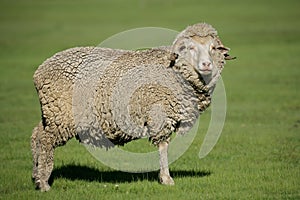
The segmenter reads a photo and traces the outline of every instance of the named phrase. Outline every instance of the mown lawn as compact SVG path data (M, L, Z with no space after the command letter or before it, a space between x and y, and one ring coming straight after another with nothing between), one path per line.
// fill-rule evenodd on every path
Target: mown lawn
M189 0L185 1L175 0L160 1L156 0L104 1L90 0L40 1L34 0L16 1L0 0L0 171L0 199L171 199L300 199L300 65L300 11L300 1L295 0L279 1L254 0L250 1L224 0ZM162 27L181 31L186 25L204 21L216 27L223 42L232 49L231 54L239 58L234 61L228 62L222 76L226 87L227 103L227 117L221 138L211 153L203 159L199 159L198 155L209 120L209 112L203 115L199 131L193 143L185 154L170 166L176 185L172 187L161 186L157 180L157 172L143 173L139 174L119 172L105 166L91 156L84 147L75 140L71 140L65 147L57 149L55 153L55 167L51 177L52 189L46 194L35 190L31 178L31 170L32 166L30 144L31 129L40 121L39 104L32 80L32 76L36 68L48 57L61 50L76 46L98 45L101 41L116 33L138 27ZM129 144L124 147L136 152L144 145L149 145L144 141Z

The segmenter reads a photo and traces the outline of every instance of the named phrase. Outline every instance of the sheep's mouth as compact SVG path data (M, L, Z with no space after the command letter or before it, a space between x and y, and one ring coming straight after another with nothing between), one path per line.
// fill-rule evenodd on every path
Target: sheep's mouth
M212 70L206 69L204 70L199 70L199 73L202 75L210 75L212 72Z
M194 70L201 76L202 75L206 75L204 76L212 74L212 70L210 69L201 69L194 67Z

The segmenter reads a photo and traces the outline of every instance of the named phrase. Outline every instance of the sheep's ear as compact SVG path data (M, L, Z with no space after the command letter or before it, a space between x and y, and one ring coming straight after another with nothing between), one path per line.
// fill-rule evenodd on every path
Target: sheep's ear
M224 54L225 58L225 60L232 60L236 59L236 57L232 57L228 54L226 54L228 53Z
M221 53L225 55L226 54L229 52L230 48L223 46L218 46L216 49L220 51Z
M227 60L231 60L236 59L236 57L232 57L228 54L230 49L230 48L224 46L219 38L216 38L217 45L216 49L218 50L224 55L224 59Z
M222 46L220 46L216 48L220 51L222 51L220 52L224 55L224 59L227 60L232 60L237 58L235 57L231 57L228 53L230 49L230 48Z

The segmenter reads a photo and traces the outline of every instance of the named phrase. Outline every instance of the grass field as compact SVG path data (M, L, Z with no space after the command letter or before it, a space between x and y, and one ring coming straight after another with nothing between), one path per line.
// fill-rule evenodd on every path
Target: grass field
M46 1L30 0L18 1L0 0L0 160L0 199L171 199L300 199L300 39L300 1L296 0L254 0L250 1L226 0L189 0L185 1L175 0L136 0L124 1L120 0L104 1L90 0L84 1L62 0ZM217 29L223 42L232 49L231 54L239 58L234 61L228 62L222 75L226 87L227 101L227 118L220 140L211 153L202 160L197 157L209 120L209 113L204 114L201 120L201 128L193 143L185 154L170 166L176 185L172 187L161 186L157 181L157 172L138 174L119 172L105 166L92 157L83 146L73 139L64 148L58 148L55 153L55 167L51 177L52 189L47 193L36 192L30 176L32 166L30 144L31 131L41 118L38 100L33 84L32 77L35 70L44 60L60 50L76 46L96 45L108 37L119 32L133 28L151 26L168 28L180 31L187 25L202 21L210 23ZM136 151L144 142L138 142L127 146Z

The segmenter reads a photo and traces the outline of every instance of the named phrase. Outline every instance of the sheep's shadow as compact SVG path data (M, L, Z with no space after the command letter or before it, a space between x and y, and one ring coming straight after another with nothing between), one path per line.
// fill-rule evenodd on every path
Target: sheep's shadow
M130 173L118 171L100 171L97 169L86 166L72 165L67 165L54 169L49 180L49 184L51 185L55 179L61 178L65 178L71 180L82 180L91 182L95 181L100 182L116 183L129 182L134 182L139 180L158 181L158 171L151 172L137 173ZM193 170L189 171L183 170L171 171L171 176L175 178L178 177L202 177L211 175L211 172L207 171L197 171Z

